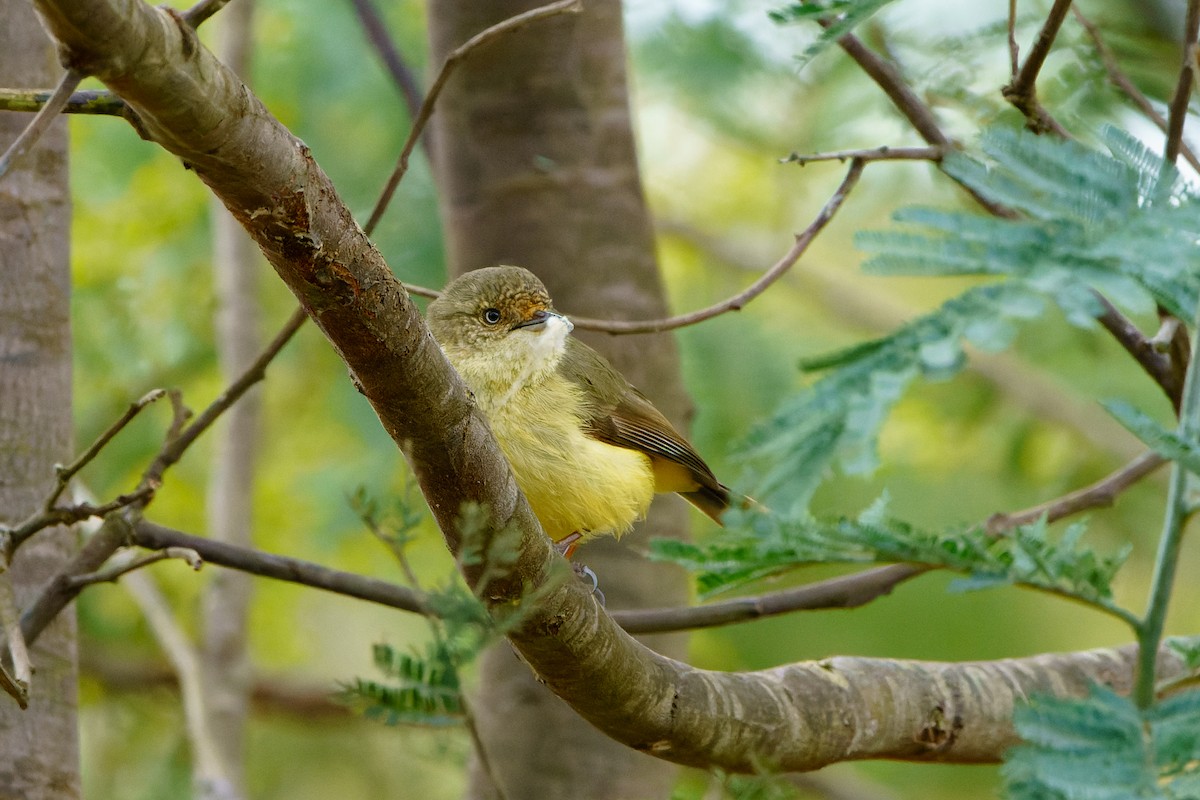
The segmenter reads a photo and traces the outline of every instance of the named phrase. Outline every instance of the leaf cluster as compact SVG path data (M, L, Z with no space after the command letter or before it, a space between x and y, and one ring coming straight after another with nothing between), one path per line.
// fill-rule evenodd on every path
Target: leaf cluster
M809 21L829 23L823 29L818 39L796 58L802 65L806 64L842 37L867 20L894 0L803 0L768 12L768 17L777 24L790 24Z
M1200 691L1176 694L1141 710L1132 701L1103 687L1097 687L1083 700L1037 697L1014 714L1015 726L1025 742L1011 751L1003 770L1008 797L1019 800L1126 800L1133 798L1152 800L1177 800L1200 797Z
M977 526L939 531L924 530L888 516L883 502L878 502L855 519L822 520L806 515L784 516L751 512L739 519L736 532L704 545L664 539L652 544L654 556L680 563L697 572L700 591L710 594L804 565L835 562L848 563L904 562L968 573L970 578L956 583L952 588L963 591L1016 584L1037 588L1116 610L1112 605L1112 580L1130 553L1128 546L1111 555L1100 555L1080 542L1087 528L1082 522L1071 525L1061 536L1053 536L1044 520L1018 527L1003 536L993 536Z
M1200 206L1194 189L1182 182L1175 170L1126 134L1111 128L1103 134L1109 153L1001 127L984 133L978 158L961 153L948 155L943 168L960 182L1012 210L1012 219L924 208L907 208L894 215L902 229L859 234L857 244L873 254L865 268L879 274L990 276L994 280L972 288L885 337L801 364L807 370L828 372L806 391L787 401L747 438L742 449L748 491L774 508L804 509L828 467L835 464L851 475L875 469L877 433L889 411L915 378L946 379L964 368L966 343L991 352L1009 347L1021 322L1043 315L1051 300L1073 324L1090 329L1104 309L1100 294L1132 312L1152 312L1157 305L1188 320L1200 294L1200 272L1195 268L1194 245L1200 238Z

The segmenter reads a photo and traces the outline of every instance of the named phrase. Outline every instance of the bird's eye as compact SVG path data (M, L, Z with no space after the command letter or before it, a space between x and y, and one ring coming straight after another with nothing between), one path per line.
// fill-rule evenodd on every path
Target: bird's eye
M481 316L484 322L490 325L494 325L500 322L502 316L500 310L493 308L487 308L482 312Z

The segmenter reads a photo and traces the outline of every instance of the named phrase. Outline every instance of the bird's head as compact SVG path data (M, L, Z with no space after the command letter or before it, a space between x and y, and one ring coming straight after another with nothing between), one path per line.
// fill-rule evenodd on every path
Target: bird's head
M428 306L427 321L434 336L461 373L467 362L492 361L498 370L503 363L525 374L553 367L564 353L566 338L573 327L569 320L554 310L550 296L541 281L528 270L513 266L499 266L476 270L465 274L448 285L440 298Z

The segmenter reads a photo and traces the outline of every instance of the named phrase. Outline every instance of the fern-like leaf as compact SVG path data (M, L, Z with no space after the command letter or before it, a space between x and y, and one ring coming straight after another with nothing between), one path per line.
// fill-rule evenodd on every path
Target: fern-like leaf
M1036 697L1015 712L1014 724L1025 743L1011 750L1003 770L1008 798L1015 800L1177 800L1197 797L1200 773L1200 692L1179 693L1143 711L1105 687L1095 687L1086 699Z

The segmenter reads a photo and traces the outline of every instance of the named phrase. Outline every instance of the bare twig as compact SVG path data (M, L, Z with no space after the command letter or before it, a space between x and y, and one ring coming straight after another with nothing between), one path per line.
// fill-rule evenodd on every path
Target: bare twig
M1089 509L1111 506L1118 495L1166 463L1166 459L1156 453L1150 452L1144 454L1120 469L1091 485L1063 496L1021 511L995 514L986 521L985 528L990 535L998 536L1019 526L1032 523L1045 516L1048 522L1053 522Z
M408 168L409 159L419 137L433 111L433 107L447 81L459 63L475 50L507 34L533 22L566 13L578 13L582 11L582 0L559 0L552 3L516 15L486 29L472 37L449 54L421 104L399 157L395 168L376 204L375 208L363 230L369 234L373 231L386 209L395 191Z
M1082 13L1077 6L1072 6L1072 13L1091 39L1105 67L1109 80L1123 92L1145 116L1151 120L1165 135L1168 130L1168 122L1143 93L1137 87L1120 67L1112 50L1102 38L1098 26ZM1180 146L1180 153L1196 171L1200 173L1200 159L1181 137Z
M108 90L87 90L72 92L60 112L67 114L78 114L124 116L128 108L122 100ZM20 89L0 88L0 109L21 112L37 112L45 107L54 97L54 92L38 89Z
M1184 127L1196 69L1197 37L1200 32L1200 0L1189 0L1187 7L1183 44L1182 64L1175 91L1169 105L1168 127L1165 151L1165 159L1172 164L1177 160L1180 152Z
M431 613L429 601L423 593L385 581L331 569L309 562L191 535L141 519L131 530L131 543L152 550L180 547L195 551L205 562L261 576L309 586L403 610L425 614Z
M1010 75L1012 80L1016 79L1019 69L1019 48L1016 39L1016 32L1015 34L1017 11L1017 0L1009 0L1008 9L1008 17L1007 30L1008 44L1010 59Z
M124 414L111 425L70 465L56 467L56 487L44 505L44 510L51 511L72 478L96 457L99 452L145 408L152 403L167 395L164 389L154 389L129 405Z
M1103 312L1096 317L1100 323L1158 385L1167 396L1177 413L1180 407L1184 379L1183 370L1185 363L1180 363L1169 354L1161 351L1151 339L1147 339L1137 326L1117 310L1108 299L1097 293L1093 294L1103 306Z
M83 78L83 74L72 69L67 69L54 92L18 137L0 157L0 177L4 176L14 164L28 152L48 129L60 113Z
M14 698L22 709L27 709L32 675L32 665L28 654L25 637L21 629L18 611L11 578L11 572L5 568L0 574L0 625L3 629L12 666L11 675L0 662L0 687Z
M199 571L203 565L203 560L193 548L168 547L161 550L144 554L123 563L111 564L97 571L68 577L71 588L81 588L98 583L115 583L124 575L157 562L169 559L183 560L194 570Z
M415 120L419 113L422 102L422 94L417 77L405 61L388 32L387 27L371 0L351 0L364 31L402 95L408 110L409 118ZM427 134L421 140L425 148L427 157L432 160L431 137Z
M891 147L885 145L877 148L837 151L812 154L802 154L794 152L779 161L783 163L797 163L800 167L812 162L835 161L844 162L853 158L864 162L886 160L920 160L940 162L944 155L946 149L940 146L924 147Z
M932 110L903 79L896 66L871 50L852 34L848 34L838 39L838 44L876 83L928 144L945 148L955 145L942 131ZM966 191L982 206L994 215L1004 218L1015 218L1015 212L987 198L970 187L958 182L961 187Z
M803 232L795 237L795 241L787 253L747 289L724 301L704 309L664 319L644 321L611 321L572 317L572 321L580 328L614 333L640 333L665 331L703 321L732 310L739 310L764 291L784 274L796 263L816 237L832 219L858 181L864 165L862 160L854 157L845 178L814 220Z
M1057 123L1041 105L1036 96L1036 83L1039 72L1043 66L1059 30L1072 4L1072 0L1056 0L1053 5L1024 63L1011 82L1002 89L1002 95L1027 118L1029 126L1037 132L1053 132L1065 138L1070 138L1069 133Z

